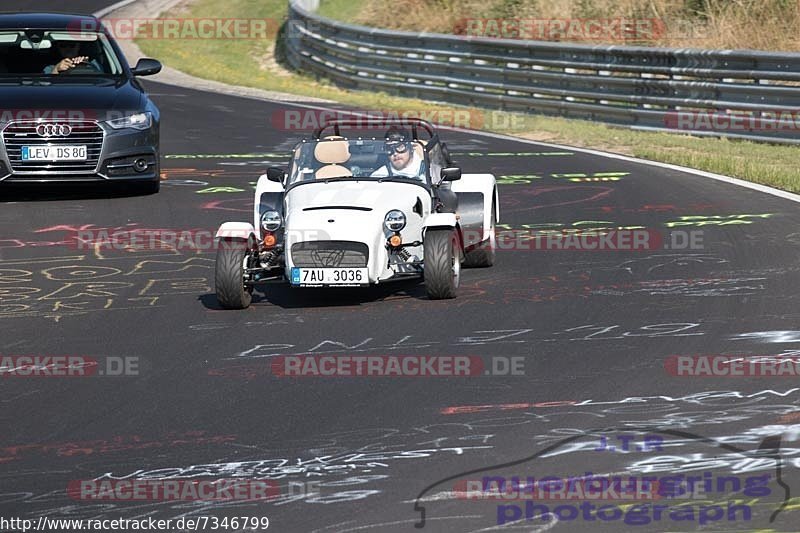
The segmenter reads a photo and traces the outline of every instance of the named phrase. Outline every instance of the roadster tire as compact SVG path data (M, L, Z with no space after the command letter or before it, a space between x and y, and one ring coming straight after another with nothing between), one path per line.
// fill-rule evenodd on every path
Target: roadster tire
M451 229L433 229L426 232L423 245L424 251L424 274L425 286L428 297L435 300L455 298L460 278L460 241L455 231Z
M495 210L493 205L491 213L489 233L490 237L486 241L482 242L470 250L466 251L463 266L469 268L484 268L493 266L495 260L496 250L495 223Z
M217 299L221 307L228 309L244 309L250 306L252 298L252 287L246 287L244 283L244 270L248 249L245 242L228 239L220 239L217 253L215 271L215 286Z

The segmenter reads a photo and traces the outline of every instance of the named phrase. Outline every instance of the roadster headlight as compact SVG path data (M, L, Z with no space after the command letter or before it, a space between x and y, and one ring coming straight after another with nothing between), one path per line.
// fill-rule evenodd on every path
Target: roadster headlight
M399 210L391 210L386 214L384 222L384 226L390 231L397 232L401 231L406 225L406 218L403 212Z
M118 129L131 128L139 130L145 130L150 128L152 124L152 114L149 112L145 112L106 121L107 125L114 129Z
M261 226L263 230L267 231L274 232L280 228L282 224L282 217L278 212L273 210L268 211L264 212L261 218Z

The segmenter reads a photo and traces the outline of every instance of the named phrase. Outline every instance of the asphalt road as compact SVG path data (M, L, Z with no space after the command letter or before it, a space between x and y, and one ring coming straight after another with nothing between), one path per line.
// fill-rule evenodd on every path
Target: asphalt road
M444 135L462 169L500 176L501 229L580 229L642 226L670 239L670 231L698 232L703 248L639 252L499 251L495 268L464 271L458 299L428 302L422 284L412 283L365 291L302 292L274 284L258 294L247 311L220 311L213 293L214 253L203 250L95 251L75 247L75 232L105 228L214 231L225 220L251 220L253 183L268 164L282 164L302 132L275 131L272 121L288 106L146 82L162 112L163 185L157 196L138 196L107 190L37 188L0 193L0 355L81 355L96 358L137 358L138 376L4 379L0 388L0 517L138 518L268 516L275 531L411 531L425 507L425 531L545 530L596 531L794 530L798 515L791 504L775 515L786 495L800 495L800 478L796 465L800 393L796 377L676 377L664 367L671 355L800 355L797 303L800 209L791 201L693 175L519 141L453 132ZM694 475L714 482L690 519L665 512L650 524L634 525L610 514L601 519L570 514L582 502L543 502L563 507L560 521L525 520L528 501L475 501L456 494L458 484L488 476L574 477L587 473L633 476ZM435 378L277 378L268 370L275 354L464 355L523 359L524 375ZM79 501L67 496L70 481L110 479L270 479L280 496L267 502ZM746 491L717 490L719 476L736 476ZM751 518L728 514L735 503L750 506ZM95 10L96 3L62 3L70 10ZM781 437L780 460L775 459L774 440L762 445L766 437ZM4 2L5 10L45 3ZM597 451L603 435L616 450ZM498 522L522 518L516 527L498 527Z

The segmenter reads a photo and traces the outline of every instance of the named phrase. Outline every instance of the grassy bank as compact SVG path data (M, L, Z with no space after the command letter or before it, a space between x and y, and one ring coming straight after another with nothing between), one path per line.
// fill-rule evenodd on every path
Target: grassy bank
M494 120L485 121L484 127L492 131L575 146L599 149L716 172L800 193L800 173L797 169L798 148L714 139L703 139L671 134L638 132L605 126L590 122L521 114L508 114L473 109L474 115L492 116ZM137 42L147 56L158 58L168 65L198 77L239 85L333 100L359 108L402 112L410 110L464 110L455 106L433 104L424 101L390 96L382 93L345 91L327 83L286 71L274 58L275 42L262 40L153 40L141 39ZM163 16L167 17L256 18L282 20L286 17L286 0L231 0L222 7L217 0L193 0ZM333 4L324 4L327 13L345 17L353 8L353 2L333 0ZM510 124L514 126L492 127L491 124Z
M639 44L652 46L800 51L800 38L797 29L800 24L800 2L793 0L460 0L322 0L320 14L359 24L402 30L481 35L493 37L508 36L514 38L513 32L517 29L536 39L615 44ZM589 35L580 22L591 20L619 20L652 22L624 36L614 34L614 30L602 31ZM529 25L503 27L486 24L487 20L502 21L527 21ZM545 25L543 21L576 21L576 26ZM542 21L533 26L530 21Z

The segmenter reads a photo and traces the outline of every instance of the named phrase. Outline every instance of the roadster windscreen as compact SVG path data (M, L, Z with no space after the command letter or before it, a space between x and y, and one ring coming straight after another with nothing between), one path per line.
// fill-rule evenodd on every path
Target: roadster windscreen
M288 186L301 182L340 178L379 179L390 177L394 179L406 179L416 182L427 182L427 165L424 147L420 142L411 141L400 146L395 143L387 143L380 139L329 139L325 140L304 142L296 148L289 171Z

